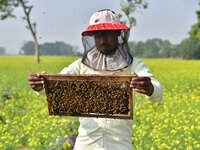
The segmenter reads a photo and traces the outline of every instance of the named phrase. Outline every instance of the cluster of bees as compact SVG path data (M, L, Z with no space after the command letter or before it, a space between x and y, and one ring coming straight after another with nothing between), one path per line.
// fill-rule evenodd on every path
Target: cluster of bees
M49 111L54 115L67 115L78 116L81 114L104 114L108 115L117 114L128 114L130 110L129 105L129 93L130 95L129 87L129 83L126 81L77 81L79 80L73 81L58 81L48 81L48 89L46 89L48 93Z

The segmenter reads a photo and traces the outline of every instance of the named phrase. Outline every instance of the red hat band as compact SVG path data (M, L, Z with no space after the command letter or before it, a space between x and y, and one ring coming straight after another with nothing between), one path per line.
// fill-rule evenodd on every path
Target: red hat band
M90 19L88 28L84 31L82 33L83 36L91 35L90 34L95 31L108 30L124 30L129 28L125 25L121 23L120 22L119 18L115 12L111 10L102 10L100 11L99 11L93 14Z

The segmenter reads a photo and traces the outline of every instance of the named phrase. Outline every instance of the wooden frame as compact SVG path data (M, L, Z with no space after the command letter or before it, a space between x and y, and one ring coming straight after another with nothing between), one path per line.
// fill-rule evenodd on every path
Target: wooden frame
M131 76L110 76L88 75L41 75L44 79L45 89L48 105L49 115L71 116L86 117L108 118L129 119L133 119L133 115L132 88L130 88L130 84Z

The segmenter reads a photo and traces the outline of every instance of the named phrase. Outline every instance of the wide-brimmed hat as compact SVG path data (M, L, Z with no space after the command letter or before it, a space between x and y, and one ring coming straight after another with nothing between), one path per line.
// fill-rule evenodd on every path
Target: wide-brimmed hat
M82 32L82 35L85 36L90 35L92 32L102 30L124 30L129 28L125 25L121 23L120 24L120 20L117 14L112 10L108 9L103 9L105 10L101 10L94 13L91 17L89 23L89 25L86 30Z

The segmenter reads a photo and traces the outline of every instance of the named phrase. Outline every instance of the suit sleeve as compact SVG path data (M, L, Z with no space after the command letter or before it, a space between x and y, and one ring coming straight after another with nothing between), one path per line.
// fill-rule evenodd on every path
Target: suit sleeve
M154 89L154 91L152 95L150 96L145 95L146 98L154 102L161 102L162 100L163 95L162 88L161 84L160 83L153 75L150 70L144 63L144 62L141 61L135 58L134 57L134 61L133 61L131 69L132 73L136 73L139 76L147 76L151 78L151 81L153 85Z
M63 68L63 70L58 74L72 74L76 75L80 74L80 72L81 60L79 60L81 59L77 60L71 64L67 67Z

